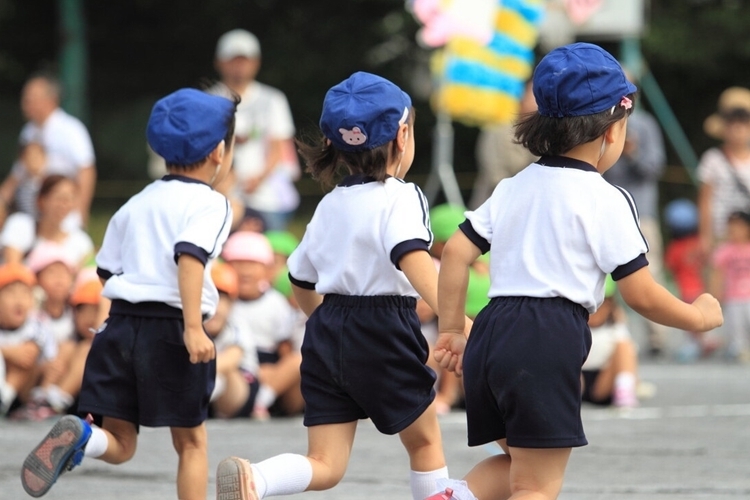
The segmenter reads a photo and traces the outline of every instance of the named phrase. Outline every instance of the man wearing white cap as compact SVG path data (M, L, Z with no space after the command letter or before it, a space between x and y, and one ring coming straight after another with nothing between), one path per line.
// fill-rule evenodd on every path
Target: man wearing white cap
M254 34L242 29L235 29L221 36L216 46L215 66L224 84L241 96L242 100L237 111L236 140L234 164L237 191L245 206L260 212L268 229L284 229L299 203L299 195L292 183L299 177L299 166L292 139L295 133L290 109L285 95L279 90L256 81L255 78L260 67L260 44Z

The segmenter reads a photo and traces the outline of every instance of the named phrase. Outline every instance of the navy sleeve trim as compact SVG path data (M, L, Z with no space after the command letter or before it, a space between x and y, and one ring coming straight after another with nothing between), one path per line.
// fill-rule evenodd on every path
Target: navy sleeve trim
M627 263L617 267L611 274L613 280L617 281L635 272L644 267L648 266L648 261L644 253L637 257L631 261Z
M96 272L99 277L105 280L107 280L112 277L115 274L105 269L98 267L97 266Z
M491 245L485 238L481 236L476 232L468 219L467 219L458 226L458 227L467 237L481 252L483 254L487 253L490 249Z
M420 239L411 239L397 244L392 250L390 256L392 262L398 270L401 270L399 263L401 259L404 255L413 251L423 250L429 252L429 247L428 242Z
M179 242L175 244L174 251L174 260L177 265L179 256L185 254L190 255L200 261L205 266L208 260L209 254L206 250L192 243L186 242Z
M619 186L612 185L622 193L628 203L635 223L641 235L643 241L646 246L648 253L649 249L648 242L640 229L639 219L639 215L636 204L631 195L628 191L623 188Z
M296 286L303 289L310 290L315 290L315 283L312 283L296 279L289 272L288 276L291 283Z

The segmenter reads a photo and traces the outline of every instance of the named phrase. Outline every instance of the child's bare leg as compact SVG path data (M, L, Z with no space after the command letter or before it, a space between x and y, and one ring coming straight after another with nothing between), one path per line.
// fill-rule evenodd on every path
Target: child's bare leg
M74 396L78 394L81 388L86 359L91 346L91 340L84 340L79 342L69 364L68 370L59 381L58 387L69 395Z
M226 387L221 395L211 403L218 416L225 418L233 417L243 406L249 397L250 389L247 382L241 373L236 369L225 374Z
M553 500L557 498L562 487L565 471L571 452L571 448L536 449L510 447L509 451L512 458L510 468L510 499L515 500L523 499L528 500Z
M110 417L103 417L102 429L107 436L108 442L106 452L97 458L111 464L118 464L123 463L131 459L135 453L137 441L137 430L133 423L123 420Z
M423 414L408 427L399 433L400 438L410 457L410 483L413 499L420 500L426 498L438 489L438 480L449 478L443 451L441 433L437 418L436 402L433 402Z
M630 373L635 377L637 370L637 354L633 343L629 341L620 341L617 344L608 364L600 372L592 389L592 395L594 400L602 400L608 398L613 394L615 383L615 379L619 373Z
M511 493L510 486L510 474L511 460L505 438L497 442L506 453L503 455L496 455L488 458L480 462L471 469L464 478L473 494L480 500L491 499L504 500L510 497Z
M170 430L172 435L173 445L178 454L177 493L180 500L206 499L208 479L207 433L205 423L196 427L188 428L171 427Z
M339 483L345 473L349 460L356 430L357 421L338 424L329 424L312 426L308 428L308 450L307 457L312 466L312 479L307 490L320 491L330 489Z

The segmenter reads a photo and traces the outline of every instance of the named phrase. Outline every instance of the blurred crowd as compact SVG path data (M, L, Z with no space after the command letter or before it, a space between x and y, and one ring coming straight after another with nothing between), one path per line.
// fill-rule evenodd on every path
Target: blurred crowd
M86 231L96 179L95 152L85 125L59 107L61 89L54 76L35 73L22 89L21 106L27 121L20 134L18 157L0 187L0 413L16 420L38 420L75 410L85 361L95 331L105 321L109 305L96 272L94 243ZM707 290L722 300L726 325L707 335L681 331L675 343L665 328L646 323L646 340L640 346L630 333L627 314L610 283L603 306L590 320L594 343L583 373L585 401L629 407L654 391L637 376L638 355L672 357L683 363L711 357L731 362L750 363L750 90L733 86L721 93L716 112L705 119L704 130L718 143L703 154L696 174L700 182L693 199L659 200L659 183L666 165L665 148L658 122L639 104L630 118L624 154L604 178L630 192L638 208L642 231L649 244L649 267L658 281L676 290L688 303ZM275 415L294 415L303 412L299 373L305 317L294 300L285 262L299 241L287 228L300 201L294 183L301 173L293 143L295 132L286 97L278 90L254 80L260 66L260 44L252 34L235 29L219 38L214 62L222 84L243 97L237 115L234 174L219 189L232 201L235 217L233 231L211 274L221 296L217 313L204 324L217 349L217 381L211 401L213 417L266 419ZM513 141L511 126L483 127L477 145L478 179L468 208L480 206L500 179L512 176L535 159ZM430 213L435 242L430 252L438 268L443 246L463 218L464 207L438 205ZM471 270L466 313L471 319L488 303L489 261L479 259ZM439 412L445 413L462 403L461 382L447 371L437 379ZM433 345L437 332L436 319L430 308L420 302L418 310L426 339ZM152 152L149 172L154 179L162 176L161 160ZM522 112L534 112L530 91L522 102Z

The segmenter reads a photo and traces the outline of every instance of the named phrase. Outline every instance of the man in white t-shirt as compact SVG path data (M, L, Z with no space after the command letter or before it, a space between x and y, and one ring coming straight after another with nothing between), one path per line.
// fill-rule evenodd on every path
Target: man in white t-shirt
M216 46L215 66L224 84L242 97L237 111L235 155L233 170L236 180L236 191L246 207L260 212L268 229L284 229L299 203L299 195L293 183L299 176L299 165L293 142L295 130L289 105L285 96L280 90L256 81L255 78L260 67L260 44L254 35L242 29L235 29L221 36Z
M57 174L72 178L77 182L79 190L77 209L73 213L70 221L72 225L83 226L87 225L96 179L95 156L90 136L84 124L78 119L70 115L59 107L60 97L60 86L56 79L48 75L40 74L31 77L26 83L22 91L21 106L24 115L28 121L20 132L19 143L22 148L32 143L39 144L44 151L46 162L42 176ZM18 189L31 181L23 164L17 161L0 187L0 211L8 209L17 194L34 198L35 194L33 189ZM35 206L34 199L27 200L15 200L18 206Z

